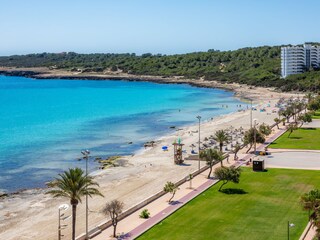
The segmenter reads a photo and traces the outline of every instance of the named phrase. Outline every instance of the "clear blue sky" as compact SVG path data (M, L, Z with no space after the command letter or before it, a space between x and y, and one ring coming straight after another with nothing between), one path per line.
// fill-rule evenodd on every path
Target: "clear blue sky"
M98 52L134 52L139 54L149 52L170 54L197 51L205 51L212 48L223 50L230 50L250 46L290 44L302 43L306 41L320 41L319 20L320 0L193 0L33 0L1 0L0 11L0 55L22 54L40 52L52 52L73 51L81 53Z

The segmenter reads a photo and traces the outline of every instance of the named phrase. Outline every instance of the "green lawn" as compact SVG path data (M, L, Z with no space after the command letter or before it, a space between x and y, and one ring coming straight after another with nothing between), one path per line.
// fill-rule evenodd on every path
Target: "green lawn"
M320 150L320 128L303 128L295 130L291 135L288 139L289 132L287 132L280 137L269 146L269 148L293 149L303 149L316 150Z
M170 216L152 228L147 232L137 239L139 240L162 239L190 239L199 240L206 239L229 240L234 239L255 240L263 240L267 239L274 240L280 240L287 239L287 221L289 220L296 225L290 229L290 239L298 239L302 233L308 221L308 213L302 210L299 200L300 196L311 189L316 187L320 188L320 176L319 171L276 169L271 169L266 172L254 172L248 168L243 168L241 179L239 184L228 184L225 188L233 188L242 189L248 193L244 194L228 194L222 193L217 190L220 184L215 185Z
M320 119L320 111L316 111L314 115L311 117L314 119Z

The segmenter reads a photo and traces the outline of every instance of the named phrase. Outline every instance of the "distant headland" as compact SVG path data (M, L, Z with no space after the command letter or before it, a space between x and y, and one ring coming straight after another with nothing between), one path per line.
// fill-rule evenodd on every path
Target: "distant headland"
M318 81L320 75L320 71L314 70L299 74L290 76L285 79L281 78L281 46L261 46L263 47L245 48L232 51L222 51L211 49L206 52L197 52L184 54L168 55L146 53L139 56L131 53L121 54L80 54L72 52L54 53L46 53L22 55L6 56L0 57L0 74L39 78L96 79L112 79L139 80L166 83L188 83L197 86L206 86L203 81L210 82L214 82L215 87L219 87L228 88L227 84L244 84L252 86L269 87L277 89L281 91L307 91L316 92L320 90L320 85Z

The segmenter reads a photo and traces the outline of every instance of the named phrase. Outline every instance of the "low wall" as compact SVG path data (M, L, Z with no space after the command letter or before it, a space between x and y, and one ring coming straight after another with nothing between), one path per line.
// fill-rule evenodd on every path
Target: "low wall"
M309 221L307 225L299 239L300 240L304 240L308 234L312 226L311 222Z

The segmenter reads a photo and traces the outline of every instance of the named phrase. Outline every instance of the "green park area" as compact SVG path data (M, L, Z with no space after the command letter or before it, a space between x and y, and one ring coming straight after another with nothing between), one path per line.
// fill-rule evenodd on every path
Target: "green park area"
M293 131L289 138L289 130L285 133L270 145L269 144L269 148L286 149L299 149L316 150L320 150L320 128L300 128L298 129Z
M320 119L320 111L316 111L312 117L314 119Z
M264 239L277 240L287 239L287 225L288 221L296 225L290 229L290 239L298 239L306 226L308 221L308 212L304 211L300 203L300 196L312 189L320 186L320 176L318 171L302 170L270 169L265 172L254 172L248 168L242 168L242 173L239 184L229 183L223 188L231 190L232 194L217 191L221 183L215 185L191 201L183 207L138 238L139 240L148 239L218 239L222 240L227 239L241 239L260 240Z

